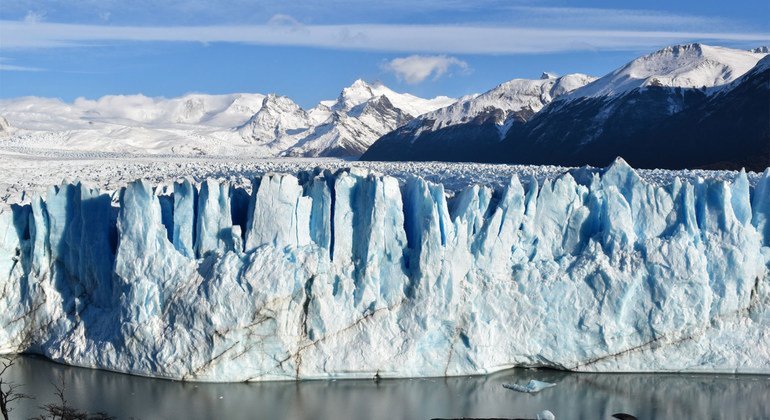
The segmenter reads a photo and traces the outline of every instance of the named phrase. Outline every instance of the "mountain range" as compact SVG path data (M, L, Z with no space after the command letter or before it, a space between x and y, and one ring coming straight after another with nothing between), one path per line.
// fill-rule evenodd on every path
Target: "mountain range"
M759 170L770 165L770 78L767 68L767 46L748 51L700 44L671 46L638 58L599 78L581 74L556 75L545 73L538 79L512 79L485 92L456 99L443 96L427 99L393 91L382 84L358 80L342 90L336 99L323 101L306 110L287 97L275 94L242 93L225 95L190 94L176 98L153 98L140 95L112 95L93 100L80 98L70 103L57 99L30 97L0 100L0 145L28 149L154 154L278 157L282 156L359 158L366 160L426 160L605 166L619 155L636 167L689 168L747 168Z
M307 112L290 99L282 96L269 95L263 100L261 109L237 130L246 141L259 146L278 151L278 155L315 157L319 156L348 157L359 157L378 138L420 115L455 102L453 98L443 97L424 99L408 94L397 93L379 83L370 84L358 79L351 85L343 90L335 101L323 101Z
M79 98L71 103L52 98L28 97L0 100L0 145L51 150L155 154L201 155L244 155L258 157L293 156L328 156L354 158L359 156L378 138L419 115L454 103L455 99L441 96L433 99L425 99L392 90L379 83L368 83L358 80L342 91L337 99L321 102L310 110L305 110L286 96L243 93L224 95L191 94L176 98L153 98L142 95L112 95L93 100Z
M436 113L428 114L382 137L362 156L363 160L430 160L604 166L620 155L636 167L679 168L741 168L761 170L770 165L770 90L766 48L747 51L696 44L669 47L634 60L607 75L556 97L538 111L506 123L489 118L475 119L454 125L431 125ZM430 129L414 130L418 126L432 126Z

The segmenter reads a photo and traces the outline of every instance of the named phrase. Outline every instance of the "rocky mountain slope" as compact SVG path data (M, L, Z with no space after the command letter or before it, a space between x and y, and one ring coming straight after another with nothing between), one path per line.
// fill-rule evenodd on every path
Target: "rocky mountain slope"
M269 95L265 99L261 110L237 130L246 141L280 150L276 155L316 157L323 156L358 157L378 138L420 115L452 103L454 99L446 97L438 97L430 100L395 92L379 83L371 84L358 80L343 90L335 101L324 101L308 111L302 109L288 98Z
M491 127L471 121L456 126L450 131L440 129L429 133L423 132L418 137L398 136L404 129L388 134L376 142L363 157L369 160L433 160L603 166L620 155L635 166L673 168L698 167L734 168L743 166L760 171L770 164L767 152L770 89L767 84L766 71L760 61L766 54L762 50L746 51L694 44L666 48L635 60L599 79L558 97L526 121L508 126L503 139Z
M451 160L455 156L460 156L466 153L465 149L490 148L500 141L513 126L524 123L555 98L581 87L596 79L582 74L571 74L559 78L544 72L539 80L515 79L501 84L482 94L463 98L449 106L426 114L393 131L382 138L364 154L363 159L375 159L392 156L397 160L403 155L407 161L413 156L419 161L419 156L428 155L434 160Z

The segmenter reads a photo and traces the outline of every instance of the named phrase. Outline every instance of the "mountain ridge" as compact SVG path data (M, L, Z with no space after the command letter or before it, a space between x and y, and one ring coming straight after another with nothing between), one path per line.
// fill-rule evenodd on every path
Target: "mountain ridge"
M241 93L218 95L193 93L174 98L150 97L143 95L108 95L95 99L76 98L71 104L55 98L28 97L0 100L0 116L10 120L16 128L6 143L24 147L40 147L88 151L95 148L100 151L134 153L168 153L198 155L247 154L259 157L290 156L325 156L358 157L377 138L420 114L453 103L455 99L444 96L428 99L396 92L377 82L371 84L359 79L341 91L337 99L321 102L309 110L305 110L288 97L276 94L257 94Z
M637 167L678 169L688 167L705 167L733 169L739 164L758 171L770 165L770 158L754 160L754 156L769 156L763 149L770 141L766 133L770 111L763 112L770 101L770 88L755 81L756 90L744 89L744 98L728 94L746 81L745 76L767 68L767 54L693 44L682 46L672 46L634 60L607 75L555 99L525 121L511 124L502 139L488 124L471 121L452 128L420 133L412 137L402 128L381 138L361 157L365 160L430 160L542 164L577 166L585 165L604 166L620 155ZM721 121L709 120L710 131L701 131L697 124L703 120L698 114L721 115ZM656 73L635 71L639 62L644 69L657 68L648 61L660 57L662 72ZM739 156L724 148L712 133L721 133L727 143L745 155ZM696 57L689 64L671 67L670 61L679 62L682 56ZM663 126L679 134L677 139L655 128ZM714 54L726 52L727 58L720 65ZM753 67L743 72L747 59L753 60ZM690 156L679 146L686 143L691 148ZM699 145L692 138L696 133L704 139ZM732 104L735 115L731 115L726 107L728 102ZM708 87L697 86L702 80L710 80ZM634 79L624 76L632 73L640 76ZM719 154L727 156L727 160L720 160ZM735 136L724 128L731 127Z

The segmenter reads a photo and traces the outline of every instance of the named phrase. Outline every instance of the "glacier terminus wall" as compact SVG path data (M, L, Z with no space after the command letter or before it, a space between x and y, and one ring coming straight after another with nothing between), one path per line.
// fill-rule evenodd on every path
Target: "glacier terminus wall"
M251 190L210 179L197 186L186 180L174 184L173 193L140 180L126 185L115 204L108 195L78 183L58 185L25 205L0 205L0 353L36 353L63 363L150 376L199 381L231 381L347 377L406 377L478 374L516 366L549 367L581 371L647 371L770 372L770 169L753 186L742 171L731 181L705 179L691 182L673 178L668 185L649 184L621 160L606 169L578 176L569 173L543 182L513 177L503 190L474 185L450 195L441 186L416 177L402 180L359 169L266 175L253 181Z

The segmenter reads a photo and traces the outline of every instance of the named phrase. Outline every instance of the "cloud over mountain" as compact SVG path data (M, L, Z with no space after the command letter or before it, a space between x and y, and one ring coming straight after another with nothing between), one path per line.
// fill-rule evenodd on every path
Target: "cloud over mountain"
M452 69L455 68L461 71L468 71L469 67L466 62L455 57L443 55L434 55L430 56L422 55L411 55L407 57L397 58L388 62L383 65L384 69L395 74L399 80L402 80L410 84L415 84L423 82L427 78L432 77L436 79L447 73Z

